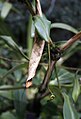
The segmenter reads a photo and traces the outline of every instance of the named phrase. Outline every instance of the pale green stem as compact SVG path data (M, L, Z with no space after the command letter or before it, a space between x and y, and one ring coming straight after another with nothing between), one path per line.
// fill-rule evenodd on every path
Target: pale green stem
M48 42L48 56L49 58L48 67L50 67L51 58L50 57L50 44Z
M58 77L56 65L55 66L55 73L57 80L59 89L61 89L61 87Z
M32 16L30 14L29 20L27 32L27 46L28 52L28 56L29 58L32 50L33 39L31 37L31 32L32 20Z

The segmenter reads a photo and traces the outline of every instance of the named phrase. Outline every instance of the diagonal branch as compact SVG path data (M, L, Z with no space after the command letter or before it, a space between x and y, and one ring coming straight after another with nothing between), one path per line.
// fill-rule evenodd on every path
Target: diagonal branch
M78 33L68 40L60 49L61 51L65 50L78 40L81 38L81 32Z
M38 13L41 17L42 16L42 12L40 2L40 0L36 0L36 7L37 5L36 9L37 15Z
M0 91L4 91L15 90L25 89L25 86L16 86L12 87L8 87L0 88Z
M56 61L52 61L50 65L47 70L46 74L42 83L39 89L39 92L42 93L46 91L48 84L49 83L52 72L56 63Z

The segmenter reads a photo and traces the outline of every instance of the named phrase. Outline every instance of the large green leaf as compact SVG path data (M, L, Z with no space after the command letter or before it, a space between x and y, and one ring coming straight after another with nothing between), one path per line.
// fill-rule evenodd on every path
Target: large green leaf
M75 79L74 82L73 90L72 95L74 101L76 102L80 93L80 85L78 79Z
M1 11L1 16L2 18L6 18L8 14L12 7L12 4L7 2L6 1L3 5L3 7Z
M42 37L42 39L48 42L49 42L50 38L49 34L50 36L50 32L51 22L47 20L45 16L44 15L41 17L37 15L37 16L34 17L34 21L35 27L40 37Z
M52 25L51 23L51 28L58 28L67 30L72 32L76 34L77 32L78 34L78 30L77 30L71 26L63 23L53 23Z
M63 93L64 101L63 109L63 113L64 119L79 119L78 113L77 112L70 101L69 96L67 94Z

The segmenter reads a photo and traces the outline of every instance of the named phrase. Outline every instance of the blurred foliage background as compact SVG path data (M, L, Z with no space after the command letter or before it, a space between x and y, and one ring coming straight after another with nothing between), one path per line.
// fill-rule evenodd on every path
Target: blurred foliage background
M33 84L37 85L33 88L29 89L26 92L25 87L25 83L27 75L28 63L28 57L30 57L33 41L31 37L31 27L32 21L31 16L25 4L23 4L17 0L0 0L0 119L36 119L34 111L40 110L37 113L38 119L77 119L81 118L81 100L80 102L81 97L80 93L81 77L81 51L81 41L79 41L66 51L63 57L59 60L57 64L58 76L62 89L66 94L62 94L64 95L64 100L58 88L55 73L53 72L49 86L51 91L55 97L52 99L49 95L44 98L40 101L40 104L37 109L31 111L34 98L38 90L38 86L40 85L46 71L46 64L44 65L39 66L37 72L36 76L33 81ZM43 12L49 20L53 23L65 23L75 28L77 32L80 31L81 27L81 1L79 0L41 0L41 4ZM75 34L75 33L69 31L65 29L54 28L52 29L51 30L51 37L53 41L57 44L61 44L63 43ZM40 62L46 63L47 61L47 57L46 59L42 59L42 61ZM72 114L73 112L73 116L72 118ZM72 107L74 106L75 108ZM70 113L69 111L70 108Z

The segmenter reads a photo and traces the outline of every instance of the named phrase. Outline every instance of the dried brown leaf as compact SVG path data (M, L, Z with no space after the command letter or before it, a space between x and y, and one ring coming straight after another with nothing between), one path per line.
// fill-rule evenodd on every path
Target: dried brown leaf
M26 88L30 87L32 84L32 78L35 76L36 70L40 61L43 51L45 43L45 41L36 39L34 43L34 44L31 55L30 62L29 63L28 76L26 83Z

